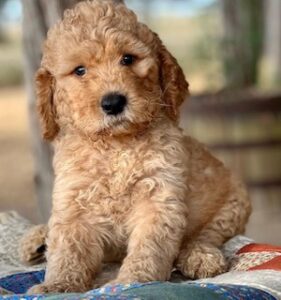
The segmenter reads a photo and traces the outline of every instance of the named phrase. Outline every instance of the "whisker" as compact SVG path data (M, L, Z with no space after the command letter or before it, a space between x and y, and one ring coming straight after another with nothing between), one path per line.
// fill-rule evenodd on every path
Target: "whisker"
M155 103L156 105L161 106L168 107L172 107L172 105L161 103Z

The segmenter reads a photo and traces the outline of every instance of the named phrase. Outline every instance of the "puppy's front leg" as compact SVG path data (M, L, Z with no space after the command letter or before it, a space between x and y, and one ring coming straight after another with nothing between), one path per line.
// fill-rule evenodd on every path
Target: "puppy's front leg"
M127 255L124 260L116 280L112 283L128 283L137 282L160 281L164 281L170 278L173 263L178 254L183 235L186 228L187 214L187 209L183 201L179 199L177 194L170 193L166 191L163 191L152 198L139 205L136 209L129 223L131 229L131 233L129 239Z
M88 223L79 218L69 223L62 219L56 218L56 221L51 220L49 224L50 229L47 241L47 267L45 281L41 284L33 287L27 292L31 294L65 292L83 292L88 290L92 287L95 275L99 271L103 255L102 238L98 227L93 226L90 228Z

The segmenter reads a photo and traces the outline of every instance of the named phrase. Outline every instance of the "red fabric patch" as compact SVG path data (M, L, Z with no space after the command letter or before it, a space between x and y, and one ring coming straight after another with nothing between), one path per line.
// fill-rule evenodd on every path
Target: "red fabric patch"
M241 248L236 254L238 255L243 253L256 252L280 252L281 254L281 247L277 246L270 245L266 244L259 244L251 243L253 244L249 244Z

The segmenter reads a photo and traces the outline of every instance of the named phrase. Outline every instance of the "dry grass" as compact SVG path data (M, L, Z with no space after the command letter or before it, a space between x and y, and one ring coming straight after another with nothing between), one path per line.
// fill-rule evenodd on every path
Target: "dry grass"
M0 92L0 211L7 210L15 210L34 221L38 221L38 212L33 193L33 170L30 140L28 133L28 123L25 96L23 88L15 89L1 89Z

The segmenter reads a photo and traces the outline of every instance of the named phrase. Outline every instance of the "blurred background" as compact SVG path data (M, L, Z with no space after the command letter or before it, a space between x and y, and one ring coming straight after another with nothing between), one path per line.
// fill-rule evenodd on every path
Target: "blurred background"
M260 242L281 243L281 0L126 0L127 5L135 10L141 19L159 34L171 52L176 56L184 70L191 87L191 97L182 109L182 125L186 132L203 142L235 172L241 176L247 184L251 195L254 209L246 234ZM14 209L34 222L46 221L50 207L50 191L52 186L51 151L50 147L40 140L34 107L35 99L32 79L40 61L42 43L49 27L59 18L66 7L73 5L78 0L22 0L0 0L0 211Z

